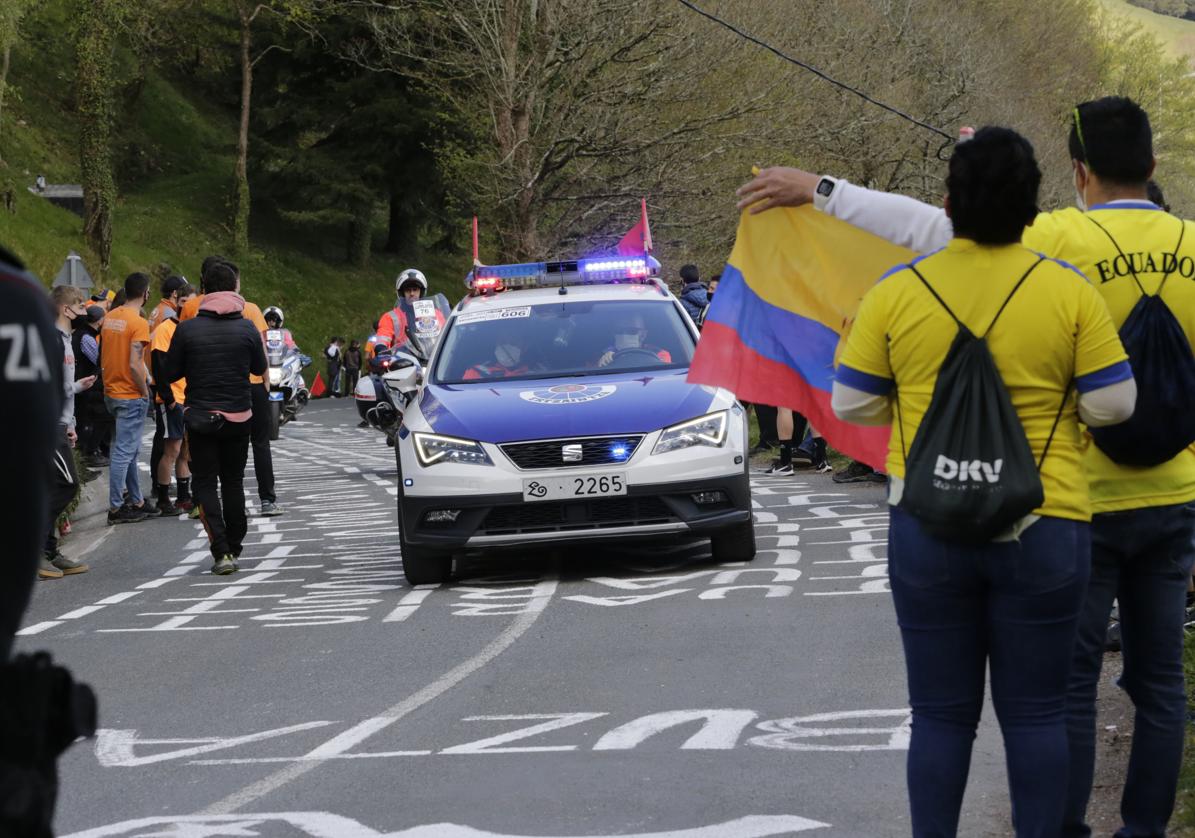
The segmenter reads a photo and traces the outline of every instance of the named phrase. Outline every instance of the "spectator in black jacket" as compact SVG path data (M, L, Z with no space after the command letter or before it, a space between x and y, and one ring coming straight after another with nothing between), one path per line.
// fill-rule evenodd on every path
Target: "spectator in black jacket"
M242 316L246 301L236 292L238 276L228 264L217 264L205 276L206 294L196 317L179 324L168 351L164 371L168 381L187 379L186 412L194 497L209 536L214 563L211 571L219 576L235 572L247 526L244 487L244 475L250 441L252 406L250 375L265 375L267 363L260 335L253 323Z

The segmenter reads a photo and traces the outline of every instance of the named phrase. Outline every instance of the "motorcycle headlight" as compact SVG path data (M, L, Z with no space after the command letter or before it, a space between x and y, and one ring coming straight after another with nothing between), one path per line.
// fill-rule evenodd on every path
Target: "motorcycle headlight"
M275 367L271 367L269 370L269 382L271 386L276 386L280 385L282 378L282 369Z
M474 441L426 433L414 432L413 436L415 452L421 465L427 467L440 463L450 463L480 465L493 465L492 461L480 444Z
M697 446L722 447L727 435L728 411L722 410L675 425L665 429L654 447L653 454L662 454Z

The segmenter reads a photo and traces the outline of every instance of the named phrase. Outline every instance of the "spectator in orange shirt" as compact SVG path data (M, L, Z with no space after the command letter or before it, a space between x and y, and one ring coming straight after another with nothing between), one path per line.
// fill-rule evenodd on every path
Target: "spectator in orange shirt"
M106 406L116 421L116 430L110 458L108 524L128 523L142 520L148 515L139 480L138 463L142 432L149 404L149 393L146 373L143 362L143 349L149 339L148 323L139 312L147 300L150 277L142 273L133 273L126 279L124 287L126 302L108 313L101 334L101 362ZM127 502L122 494L127 490Z

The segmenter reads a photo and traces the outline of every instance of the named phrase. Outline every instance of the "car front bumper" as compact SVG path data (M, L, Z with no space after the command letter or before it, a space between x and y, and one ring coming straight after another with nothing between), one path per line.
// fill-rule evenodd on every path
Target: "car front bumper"
M399 501L400 526L408 543L449 551L469 548L492 547L709 533L752 519L749 481L745 471L737 475L669 483L630 485L626 495L578 500L524 502L521 493L436 497L401 495ZM429 523L428 515L447 510L456 512L455 520Z

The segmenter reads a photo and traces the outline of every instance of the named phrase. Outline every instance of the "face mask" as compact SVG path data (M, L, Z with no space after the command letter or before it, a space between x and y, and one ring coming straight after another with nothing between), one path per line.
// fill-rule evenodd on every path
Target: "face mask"
M512 344L501 344L496 347L495 354L496 360L503 366L509 369L517 365L521 356L521 349L518 345Z
M1078 186L1078 172L1076 171L1073 179L1075 190L1075 195L1076 205L1081 211L1086 212L1088 208L1085 189L1081 192Z
M639 348L641 341L638 333L625 334L619 333L614 334L614 345L617 350L623 350Z

